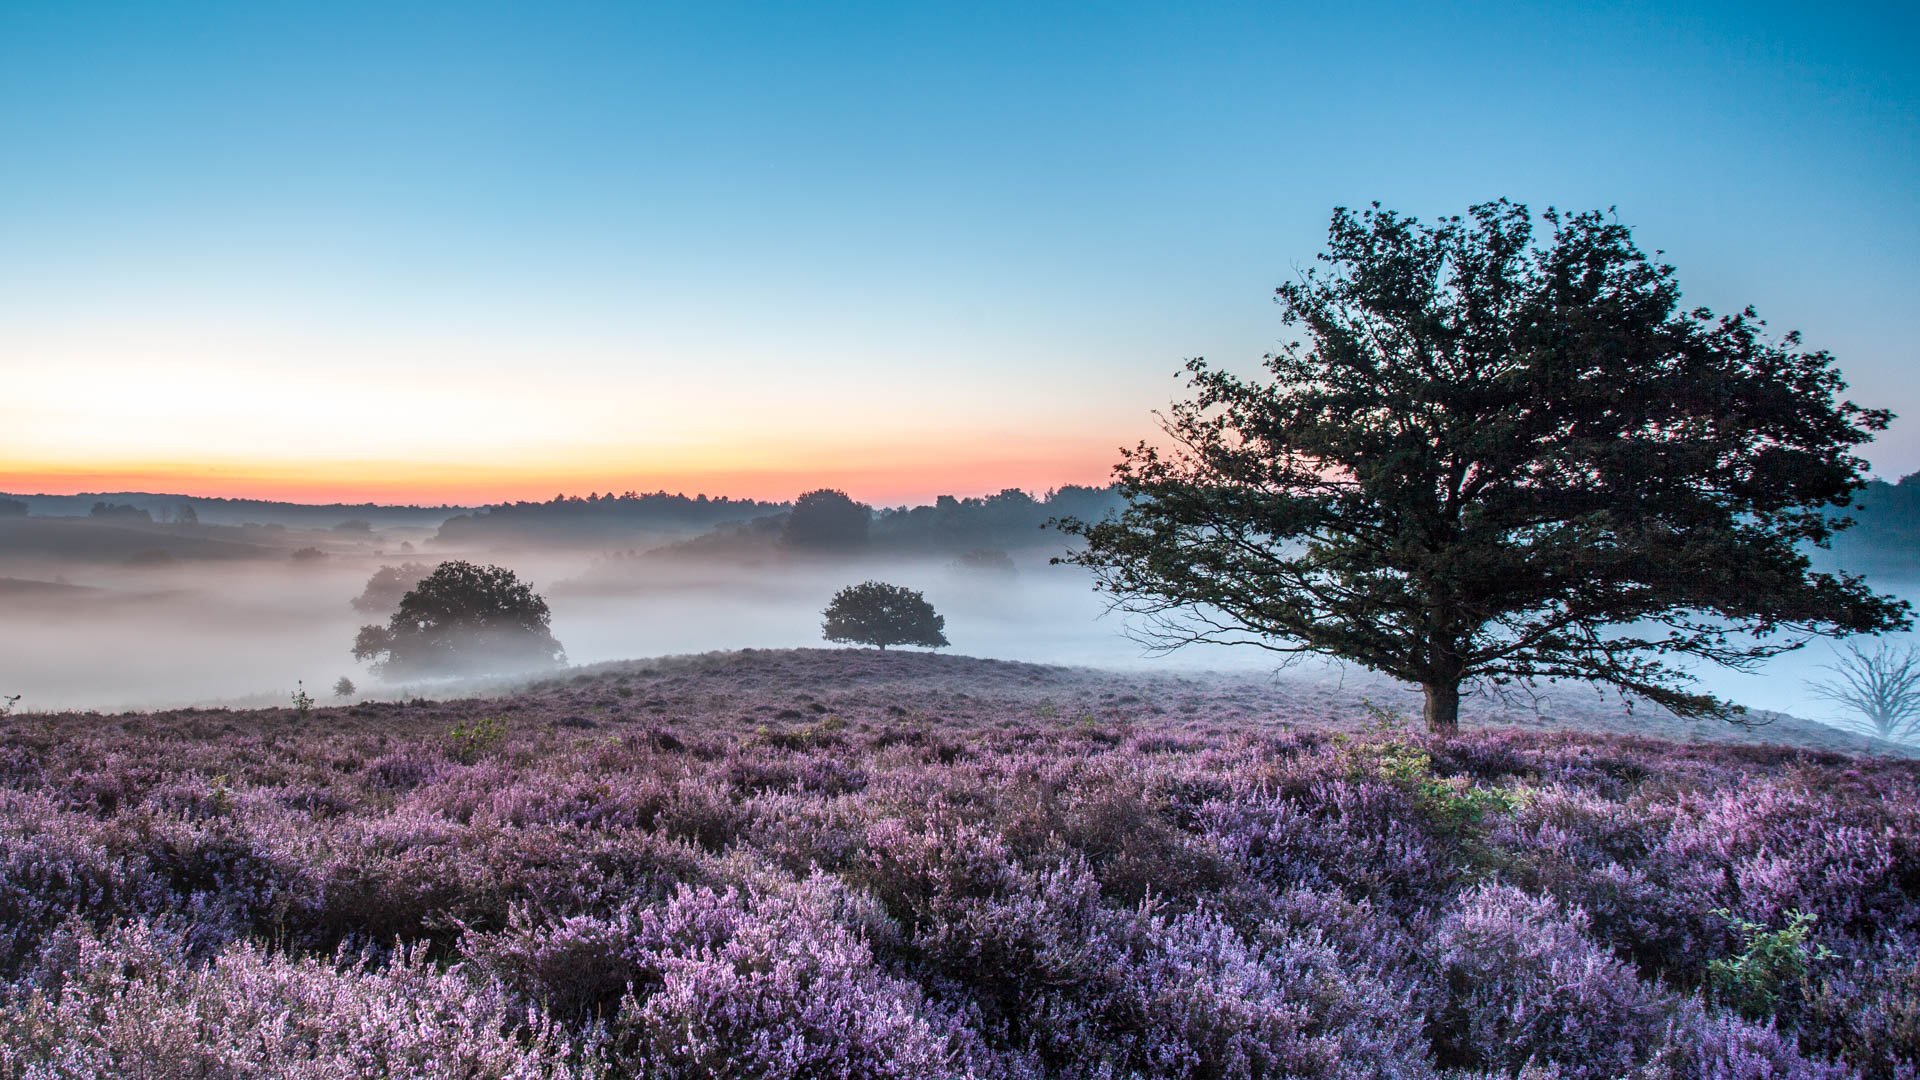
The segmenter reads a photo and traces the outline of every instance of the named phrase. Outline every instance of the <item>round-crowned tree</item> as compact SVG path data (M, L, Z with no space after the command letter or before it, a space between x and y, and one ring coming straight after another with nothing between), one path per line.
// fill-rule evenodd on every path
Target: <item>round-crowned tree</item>
M438 675L520 671L552 667L564 663L564 650L550 632L548 603L507 568L460 561L443 562L403 596L387 624L362 626L351 653L358 659L371 661L374 672L384 675Z
M782 535L783 542L793 548L821 551L843 550L862 546L867 542L871 513L868 507L853 500L844 492L832 489L818 489L798 496L785 524Z
M828 641L872 645L883 650L892 645L913 645L936 648L950 644L944 634L944 620L919 591L885 583L870 581L842 589L833 598L824 612L823 635Z
M1528 208L1502 200L1430 226L1385 210L1336 211L1322 264L1276 292L1286 320L1306 338L1265 358L1269 379L1247 380L1190 360L1191 398L1172 407L1163 441L1126 451L1115 475L1125 506L1106 520L1061 522L1086 544L1062 559L1087 567L1124 608L1143 615L1150 644L1235 643L1336 656L1421 686L1432 730L1456 730L1462 686L1584 678L1651 700L1682 715L1737 717L1737 707L1695 689L1689 657L1744 670L1820 635L1876 634L1910 625L1908 605L1850 574L1814 571L1806 550L1829 543L1866 474L1854 449L1888 426L1890 413L1852 404L1830 353L1805 347L1795 333L1773 339L1751 310L1725 318L1683 307L1673 269L1644 255L1625 226L1602 213L1544 214L1553 234L1538 244Z

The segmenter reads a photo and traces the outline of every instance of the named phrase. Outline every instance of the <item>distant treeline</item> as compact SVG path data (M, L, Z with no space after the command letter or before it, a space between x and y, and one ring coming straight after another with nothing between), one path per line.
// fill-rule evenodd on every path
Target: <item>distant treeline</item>
M1061 546L1062 535L1042 528L1049 520L1065 516L1096 520L1122 508L1123 499L1114 488L1069 485L1036 497L1017 488L982 497L938 496L933 504L868 510L867 527L834 540L797 544L792 525L800 510L721 525L711 532L664 548L658 554L669 557L733 560L753 559L782 550L807 552L814 555L883 554L929 554L950 555Z
M1875 577L1920 580L1920 472L1893 483L1873 480L1854 497L1859 509L1849 514L1857 524L1835 537L1831 552L1817 554L1816 562Z
M854 502L838 491L814 491L789 504L663 494L558 498L542 503L517 503L449 520L435 540L469 546L600 546L605 554L599 574L623 575L655 558L752 563L790 554L817 557L869 554L979 555L1063 545L1062 535L1042 528L1050 519L1071 516L1095 521L1121 508L1123 499L1109 487L1067 486L1036 496L1014 488L980 497L939 496L932 504L876 508Z
M881 510L872 522L871 535L873 546L904 552L931 552L954 553L976 549L1008 549L1043 545L1060 546L1060 534L1044 532L1041 527L1051 518L1068 517L1096 520L1122 508L1123 499L1114 488L1069 485L1036 498L1017 488L980 498L938 497L934 504Z
M522 501L494 506L450 518L444 522L434 540L452 546L581 545L629 544L646 533L661 536L697 534L722 524L782 513L790 504L661 492L642 494L631 492L558 497L542 502Z

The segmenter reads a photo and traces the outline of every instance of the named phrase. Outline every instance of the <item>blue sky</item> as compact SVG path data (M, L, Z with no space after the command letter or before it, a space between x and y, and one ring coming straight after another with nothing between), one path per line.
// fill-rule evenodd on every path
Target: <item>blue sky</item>
M1147 434L1185 356L1250 368L1281 334L1270 291L1320 250L1330 208L1372 201L1430 218L1503 194L1539 207L1609 207L1677 265L1689 301L1724 309L1747 305L1837 354L1859 401L1904 414L1867 456L1888 476L1920 470L1920 355L1906 318L1920 263L1920 103L1912 10L1888 6L1426 5L109 5L0 2L0 378L13 385L13 418L0 432L0 487L178 486L197 491L471 497L652 486L777 495L828 481L880 500L1102 478L1116 446Z

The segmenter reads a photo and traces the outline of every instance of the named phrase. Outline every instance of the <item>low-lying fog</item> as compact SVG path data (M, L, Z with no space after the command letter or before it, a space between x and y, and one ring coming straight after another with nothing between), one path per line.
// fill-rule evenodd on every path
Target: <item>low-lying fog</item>
M1100 666L1157 665L1242 669L1272 666L1272 659L1251 650L1213 649L1165 659L1148 659L1089 587L1086 573L1028 556L1007 579L953 570L943 559L726 569L697 562L623 569L618 588L580 583L593 558L571 553L460 553L434 550L411 555L336 557L310 562L184 562L145 569L39 565L27 571L0 567L0 579L55 581L69 588L12 592L0 598L0 695L22 694L21 709L154 707L163 705L284 703L299 682L323 703L343 675L372 697L392 691L349 654L358 626L384 620L350 605L379 566L463 556L503 564L534 584L552 606L552 629L573 664L744 647L821 646L821 612L836 589L871 577L921 590L945 618L952 651L975 656Z
M776 562L725 568L714 563L636 560L607 564L589 553L566 551L501 553L448 551L411 532L419 551L399 554L397 536L379 537L319 559L185 559L140 567L42 556L0 560L0 697L19 694L21 710L149 708L193 704L285 704L298 684L326 704L337 679L348 676L363 696L380 697L422 690L382 683L349 653L358 626L384 620L350 605L380 566L461 557L505 565L533 584L551 604L553 631L574 664L723 649L821 646L821 611L837 588L871 578L920 589L945 618L952 652L974 656L1116 668L1259 671L1276 669L1280 658L1253 648L1190 648L1165 656L1147 654L1077 568L1049 566L1042 551L1014 555L1018 571L1010 576L960 570L943 557L826 563ZM1752 674L1703 669L1703 687L1755 708L1829 719L1836 709L1810 694L1808 684L1835 655L1828 643L1817 642ZM1348 677L1337 665L1315 662L1288 669L1288 678Z

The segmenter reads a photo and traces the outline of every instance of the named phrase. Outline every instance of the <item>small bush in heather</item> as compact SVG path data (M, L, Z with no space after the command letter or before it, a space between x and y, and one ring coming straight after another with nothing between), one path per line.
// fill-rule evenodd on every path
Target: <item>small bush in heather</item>
M1476 828L1490 812L1514 810L1521 802L1521 796L1509 790L1479 787L1463 777L1439 777L1434 770L1430 753L1418 747L1393 739L1342 744L1353 756L1354 765L1351 774L1356 778L1375 776L1392 782L1415 796L1423 816L1442 832L1460 833ZM1382 709L1370 712L1375 724L1385 726Z
M303 720L309 717L316 701L311 694L305 691L303 681L297 683L296 689L291 696L291 705L297 717Z
M479 717L463 724L456 724L449 733L451 751L454 758L464 764L472 764L501 746L507 736L508 726L504 717Z
M1773 930L1765 924L1738 917L1724 908L1714 911L1742 938L1742 949L1737 955L1710 961L1707 966L1708 982L1714 998L1750 1018L1766 1018L1778 1011L1783 995L1796 994L1807 978L1812 962L1833 956L1824 946L1809 945L1808 938L1818 917L1808 912L1791 912L1785 926Z

